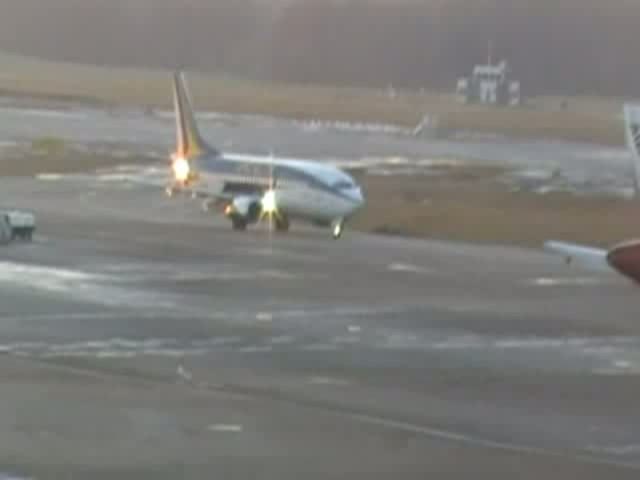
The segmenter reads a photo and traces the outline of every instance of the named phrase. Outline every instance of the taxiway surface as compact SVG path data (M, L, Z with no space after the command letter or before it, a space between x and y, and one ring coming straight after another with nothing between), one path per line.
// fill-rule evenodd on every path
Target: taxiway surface
M13 245L0 251L0 336L2 395L0 406L0 466L12 474L36 478L410 478L637 478L640 473L640 303L637 289L616 276L568 270L555 258L530 250L377 237L348 231L340 241L332 241L327 231L296 228L285 237L261 228L240 234L231 232L225 221L199 210L199 204L186 198L168 199L157 189L120 182L81 181L73 176L46 179L10 178L0 179L0 203L34 210L40 225L33 245Z

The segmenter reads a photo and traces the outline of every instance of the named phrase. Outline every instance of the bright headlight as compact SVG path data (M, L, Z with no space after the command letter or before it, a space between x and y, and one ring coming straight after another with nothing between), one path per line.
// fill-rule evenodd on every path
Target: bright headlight
M263 212L268 213L275 213L277 209L276 195L274 190L268 190L263 196L261 203L262 203L262 208Z

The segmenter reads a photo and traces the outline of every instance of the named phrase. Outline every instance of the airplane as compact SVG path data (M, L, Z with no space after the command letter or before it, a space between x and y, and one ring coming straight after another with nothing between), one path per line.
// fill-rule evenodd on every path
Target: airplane
M589 269L596 270L613 270L640 285L640 239L626 241L607 249L603 249L557 241L549 241L544 244L544 248L548 251L562 255L568 264L577 263ZM640 196L640 105L625 104L624 109L625 133L627 146L631 152L635 174L635 182L636 196Z
M177 148L171 159L172 180L166 191L169 196L179 192L190 193L194 197L204 198L203 207L207 211L212 204L220 206L224 214L231 222L233 229L240 231L266 217L271 221L277 231L283 232L288 231L292 220L304 220L318 226L330 227L334 240L342 236L345 223L357 211L363 207L365 200L361 188L349 174L331 165L312 161L222 153L207 143L200 134L192 108L192 104L183 73L179 71L173 74L173 91L177 136Z

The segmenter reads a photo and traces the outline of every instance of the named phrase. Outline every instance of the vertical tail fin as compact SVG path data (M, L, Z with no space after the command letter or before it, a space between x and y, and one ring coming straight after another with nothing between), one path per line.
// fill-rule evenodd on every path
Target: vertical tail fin
M175 111L177 132L177 146L176 155L182 158L188 159L196 157L205 153L217 153L216 150L209 146L201 137L193 111L190 98L182 71L174 72L173 79L174 107Z
M635 175L634 179L635 191L636 197L640 197L640 105L625 104L624 109L625 133L627 145L631 153L633 162Z

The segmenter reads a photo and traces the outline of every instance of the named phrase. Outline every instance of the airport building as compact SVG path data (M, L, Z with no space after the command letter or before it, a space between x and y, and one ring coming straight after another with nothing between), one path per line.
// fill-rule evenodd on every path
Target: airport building
M520 82L511 78L511 72L506 61L502 61L494 66L490 60L484 65L476 65L471 76L467 77L459 78L457 82L456 95L459 103L468 104L479 104L509 106L512 107L518 106L522 104Z

